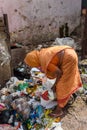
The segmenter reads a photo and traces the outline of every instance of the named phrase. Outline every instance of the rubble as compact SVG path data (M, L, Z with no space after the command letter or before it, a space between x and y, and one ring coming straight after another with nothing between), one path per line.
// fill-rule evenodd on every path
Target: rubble
M18 127L18 130L45 130L49 129L50 130L55 128L56 130L57 128L60 130L59 127L62 130L62 127L57 123L61 121L60 120L56 121L48 116L51 111L57 104L54 100L53 102L54 97L53 92L52 94L51 88L54 82L49 80L49 78L47 81L47 77L42 73L35 68L34 67L31 71L31 77L21 80L17 79L17 77L11 77L11 78L6 84L5 88L1 89L0 92L0 100L1 106L0 110L3 117L3 121L2 118L0 119L0 124L8 124L14 127ZM50 90L49 93L47 89L46 89L46 85L50 86L47 88ZM9 114L5 114L6 111ZM5 117L8 115L8 118ZM43 96L47 96L47 98L45 97ZM18 124L17 126L14 124ZM4 120L5 118L6 120L6 121ZM20 127L19 125L20 122ZM1 121L2 120L2 123ZM55 123L55 126L54 124Z

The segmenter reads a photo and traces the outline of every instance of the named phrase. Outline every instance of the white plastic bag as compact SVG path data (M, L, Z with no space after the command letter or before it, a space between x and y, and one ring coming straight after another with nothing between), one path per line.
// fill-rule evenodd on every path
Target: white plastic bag
M75 50L76 48L76 47L74 39L73 39L70 37L66 37L64 38L56 38L54 43L52 44L55 45L67 45L73 47Z
M4 64L9 64L11 59L11 57L9 53L8 52L8 51L2 43L0 43L0 63L2 67Z
M51 90L52 87L55 82L56 79L50 79L45 76L44 77L44 78L42 82L42 87L43 85L46 90Z

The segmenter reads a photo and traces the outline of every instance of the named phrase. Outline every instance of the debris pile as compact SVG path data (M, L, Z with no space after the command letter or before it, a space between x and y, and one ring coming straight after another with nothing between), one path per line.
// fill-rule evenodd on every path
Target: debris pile
M54 93L53 92L51 88L53 85L55 81L55 79L51 80L46 77L44 73L43 73L39 70L35 68L33 68L30 70L27 66L23 64L19 64L14 70L14 76L16 77L11 77L9 81L6 83L5 87L0 90L0 130L4 129L5 130L63 130L61 118L53 118L49 116L49 115L55 107L56 107L57 103L54 99L56 98L56 94ZM86 104L87 102L87 61L85 60L83 61L81 61L79 65L80 66L80 70L81 76L83 83L83 87L77 91L75 96L81 96L83 100ZM59 39L55 39L58 40L59 43Z
M47 79L47 77L37 69L36 68L32 68L30 72L31 74L29 77L29 79L20 80L16 77L11 77L11 79L7 82L5 87L0 90L0 128L3 129L3 128L6 130L10 129L13 130L48 130L57 129L62 130L61 123L61 119L59 118L51 118L49 115L57 104L57 102L55 101L53 101L55 97L51 89L52 86L55 81L55 79L53 80Z

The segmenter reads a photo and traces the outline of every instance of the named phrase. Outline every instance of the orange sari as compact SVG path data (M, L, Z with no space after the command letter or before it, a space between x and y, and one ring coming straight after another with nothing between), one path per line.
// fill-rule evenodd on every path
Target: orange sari
M58 103L60 107L64 107L67 103L70 97L78 88L82 86L82 84L78 68L78 59L76 54L74 50L72 49L65 49L64 57L63 62L61 66L61 71L62 69L63 74L61 78L58 82L56 86L56 92ZM55 59L58 59L58 56L56 55L49 64L48 67L48 71L49 69L51 75L51 72L54 72L52 71L56 72L57 68L56 69L58 61L58 60ZM49 76L49 72L47 73ZM57 61L57 63L55 62Z
M66 50L65 51L62 64L61 65L61 69L63 73L62 77L61 77L56 86L56 92L58 103L59 106L63 108L67 103L70 97L78 88L82 86L82 84L78 68L78 58L76 53L71 47L67 46L53 46L55 47L51 47L43 49L41 49L37 54L37 51L31 51L33 52L29 53L28 54L25 58L25 63L31 66L32 67L41 67L45 74L49 77L53 78L55 77L55 73L59 62L59 60L56 54L62 50Z

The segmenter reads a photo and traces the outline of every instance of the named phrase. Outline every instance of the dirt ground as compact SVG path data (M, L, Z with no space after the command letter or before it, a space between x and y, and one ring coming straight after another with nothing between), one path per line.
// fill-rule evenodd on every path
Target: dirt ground
M64 116L66 117L62 118L62 126L64 130L87 130L87 105L80 96L78 96L75 101L68 110L68 113Z

